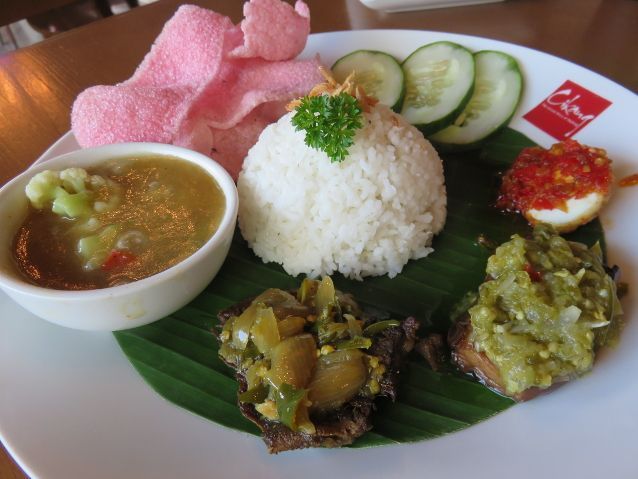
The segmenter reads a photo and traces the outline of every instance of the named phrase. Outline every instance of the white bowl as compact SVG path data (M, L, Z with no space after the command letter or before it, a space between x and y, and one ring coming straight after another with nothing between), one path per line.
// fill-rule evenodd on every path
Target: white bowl
M206 287L218 272L228 253L234 233L238 207L237 191L233 180L223 167L208 157L199 153L170 145L147 143L124 143L80 150L60 156L32 167L5 185L0 192L0 286L9 296L26 309L45 320L67 327L85 330L120 330L144 325L170 314L188 303ZM70 166L89 167L112 158L135 156L153 154L177 157L200 166L217 181L226 199L226 209L218 229L210 239L195 253L174 266L150 277L124 285L101 289L78 291L66 291L44 288L28 283L17 270L12 260L11 245L15 233L26 217L29 204L24 191L27 183L36 173L48 169L63 169Z

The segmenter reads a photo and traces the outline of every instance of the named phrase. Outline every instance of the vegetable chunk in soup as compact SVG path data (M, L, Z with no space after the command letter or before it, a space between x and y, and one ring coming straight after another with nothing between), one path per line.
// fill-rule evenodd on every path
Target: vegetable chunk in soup
M226 207L223 193L216 181L200 167L186 161L164 156L144 156L135 158L117 158L91 169L71 168L60 171L44 171L34 176L25 189L30 202L28 215L16 234L13 243L13 254L18 269L31 283L53 289L80 290L110 287L142 279L165 270L193 254L211 237L218 227Z

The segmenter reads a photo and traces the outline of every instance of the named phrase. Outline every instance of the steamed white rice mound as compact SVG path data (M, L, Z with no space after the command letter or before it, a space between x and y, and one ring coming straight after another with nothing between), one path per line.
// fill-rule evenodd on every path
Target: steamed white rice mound
M258 141L249 151L238 179L239 203L239 223L242 234L256 254L266 262L278 262L291 275L305 274L314 277L340 272L347 277L359 279L365 276L388 274L391 278L398 274L409 260L425 257L433 251L430 246L433 236L443 228L446 214L446 196L442 164L437 152L418 130L385 106L378 105L365 115L364 127L359 130L344 162L332 163L325 153L305 146L305 131L297 132L291 122L293 113L289 113L263 131Z

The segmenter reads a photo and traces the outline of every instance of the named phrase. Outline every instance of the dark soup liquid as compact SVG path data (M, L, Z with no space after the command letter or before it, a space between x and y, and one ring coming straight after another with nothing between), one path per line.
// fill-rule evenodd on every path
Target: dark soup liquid
M200 167L186 161L164 156L143 156L136 158L111 160L86 171L75 168L46 174L32 180L34 188L27 187L27 194L31 200L28 215L14 237L13 254L18 269L31 283L52 289L79 290L103 288L127 283L151 276L176 264L197 251L216 232L226 207L223 192L215 180Z

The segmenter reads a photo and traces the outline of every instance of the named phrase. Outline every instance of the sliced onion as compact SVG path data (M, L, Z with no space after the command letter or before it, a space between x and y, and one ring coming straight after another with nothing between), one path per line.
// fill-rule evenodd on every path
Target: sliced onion
M561 322L571 323L575 323L579 319L582 312L577 306L573 305L568 307L561 310L559 314L559 318Z
M297 292L297 297L298 301L307 306L311 306L313 303L319 283L320 282L312 279L305 278L302 282Z
M356 319L353 315L349 314L343 314L344 318L347 320L348 328L351 338L357 337L358 336L362 336L363 332L362 331L361 322Z
M290 316L278 322L278 326L279 334L281 338L285 338L293 336L302 332L305 326L306 322L303 317L295 316Z
M260 352L266 356L270 356L271 351L280 341L280 336L276 317L272 308L267 307L260 303L256 309L256 319L251 329L251 333L253 342Z
M299 302L296 297L286 291L279 289L272 288L265 291L256 298L252 303L262 303L267 306L272 307L275 315L278 319L282 319L288 316L300 316L304 317L310 314L310 309Z
M234 347L241 350L245 349L250 338L250 332L254 322L256 319L256 311L257 307L255 303L253 303L239 316L233 321L232 342Z
M325 412L339 407L357 395L367 381L368 373L363 358L363 354L358 350L346 350L344 351L336 351L320 358L313 378L308 387L309 391L308 396L312 403L311 410Z
M336 294L333 282L329 276L324 276L317 289L315 300L315 307L317 314L321 316L326 311L330 311L336 303Z
M312 378L317 361L316 350L316 344L312 335L308 334L303 334L287 338L277 344L271 351L271 369L269 373L269 378L275 387L285 383L297 389L302 389L306 387Z

